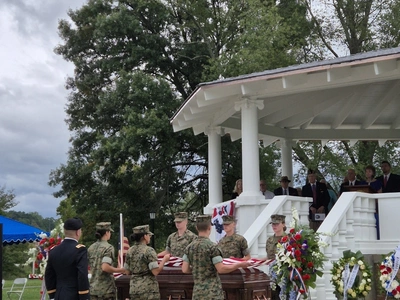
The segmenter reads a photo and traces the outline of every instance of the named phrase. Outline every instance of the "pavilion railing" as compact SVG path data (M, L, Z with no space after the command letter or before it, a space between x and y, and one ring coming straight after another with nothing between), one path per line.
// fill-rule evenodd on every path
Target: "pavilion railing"
M357 192L347 192L342 194L318 230L321 234L325 233L329 235L321 235L322 241L328 245L323 251L327 258L323 272L323 277L317 279L317 288L311 292L312 299L321 299L334 300L333 287L330 281L330 271L332 267L332 263L341 257L343 251L349 249L355 252L359 250L364 254L385 254L394 250L399 243L398 231L393 227L396 223L400 209L400 193L372 194ZM260 205L253 208L259 211L258 216L248 228L240 228L239 232L247 239L252 257L266 257L265 245L267 238L273 234L272 229L269 225L271 215L276 214L286 215L286 224L289 229L292 218L292 207L297 209L301 224L308 224L308 209L311 198L307 198L291 196L277 196L270 200L262 200ZM241 218L246 218L245 210L238 206L236 210L236 215L239 223ZM377 226L377 217L379 217L379 223L380 239L378 239ZM380 212L376 215L376 207Z

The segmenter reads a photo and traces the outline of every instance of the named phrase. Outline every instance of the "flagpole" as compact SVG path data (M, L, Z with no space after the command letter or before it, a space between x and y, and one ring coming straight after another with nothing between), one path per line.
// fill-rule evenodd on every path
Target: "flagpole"
M120 260L121 264L120 267L123 267L123 256L124 250L123 252L124 244L123 242L124 238L124 234L123 217L121 212L120 214Z

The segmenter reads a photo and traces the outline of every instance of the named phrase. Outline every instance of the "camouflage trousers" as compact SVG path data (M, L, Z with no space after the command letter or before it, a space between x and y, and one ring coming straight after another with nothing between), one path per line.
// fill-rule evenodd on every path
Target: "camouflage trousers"
M156 300L160 300L160 294L158 293L148 293L144 294L130 294L130 299L133 300L149 300L147 299Z
M95 296L91 295L90 299L93 300L115 300L116 298L116 296L112 294L108 294L110 295L99 296Z

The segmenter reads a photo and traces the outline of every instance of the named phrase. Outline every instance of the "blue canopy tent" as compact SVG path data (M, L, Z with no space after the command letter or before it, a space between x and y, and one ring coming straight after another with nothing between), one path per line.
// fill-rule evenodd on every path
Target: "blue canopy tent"
M37 235L45 231L40 229L23 223L6 217L4 216L0 216L0 224L3 224L3 235L2 240L3 246L22 243L38 241L40 240L40 237ZM47 234L49 233L45 232Z

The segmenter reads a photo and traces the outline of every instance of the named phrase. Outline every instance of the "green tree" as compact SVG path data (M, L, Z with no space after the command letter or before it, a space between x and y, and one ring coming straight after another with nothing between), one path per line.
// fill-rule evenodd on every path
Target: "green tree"
M6 190L6 187L4 186L0 188L0 214L4 214L7 210L17 205L18 203L15 199L15 195L13 190Z
M52 217L48 218L44 218L37 212L28 212L30 213L19 211L15 211L11 210L5 213L5 215L10 218L25 223L43 230L43 231L48 232L52 230L54 228L57 221L53 218Z
M305 53L304 61L310 61L342 56L349 53L354 54L389 47L397 47L399 43L398 31L400 27L399 14L400 2L396 0L345 0L323 1L316 3L309 0L305 0L300 2L307 10L309 20L312 24L310 34L307 39L308 44L304 48L310 50ZM348 168L355 168L359 178L364 178L364 169L368 164L379 165L381 160L392 156L391 160L396 166L399 160L390 153L400 145L396 142L387 142L383 147L379 147L378 143L374 141L360 141L351 147L348 141L339 141L331 142L322 148L321 142L305 142L298 142L294 148L294 158L302 167L297 176L297 183L304 183L308 169L313 169L318 173L320 178L325 177L337 190Z
M310 45L315 56L323 59L332 55L336 57L343 56L343 52L352 54L390 47L397 47L399 43L398 30L400 28L399 15L400 2L397 0L345 0L323 1L319 2L318 5L309 0L301 1L306 7L311 20L315 26L314 36L318 38L312 40Z
M77 215L76 210L75 210L71 200L70 198L66 198L66 199L60 201L60 203L58 207L57 208L57 215L59 215L60 216L62 220L66 220L69 218L71 218Z
M123 212L126 226L130 227L149 222L149 210L163 211L167 216L159 216L156 223L165 222L163 228L170 226L172 213L181 208L181 202L190 194L195 205L189 208L201 210L208 202L207 183L207 139L205 135L195 136L189 131L174 133L168 120L206 74L204 70L214 62L221 64L217 59L222 53L230 51L230 44L240 45L241 32L252 32L245 23L250 21L255 7L238 0L230 1L146 1L142 0L106 1L91 0L80 9L69 12L73 25L62 19L59 24L59 33L64 42L55 49L56 53L75 64L75 76L66 80L70 94L67 109L69 130L73 132L72 145L67 163L52 171L50 175L50 185L62 187L54 196L67 198L58 209L60 214L67 215L73 210L85 220L85 225L93 229L95 223L103 219L117 223L119 212ZM224 194L230 194L235 180L241 176L240 142L231 142L229 137L222 137L224 186ZM271 23L277 19L266 13L262 17ZM219 75L209 69L207 77L215 77ZM245 22L241 23L241 16L249 11Z
M2 266L2 274L3 278L9 280L14 279L18 277L26 277L28 273L31 273L31 269L22 265L28 260L27 252L29 247L29 243L24 243L26 244L11 245L3 247Z

